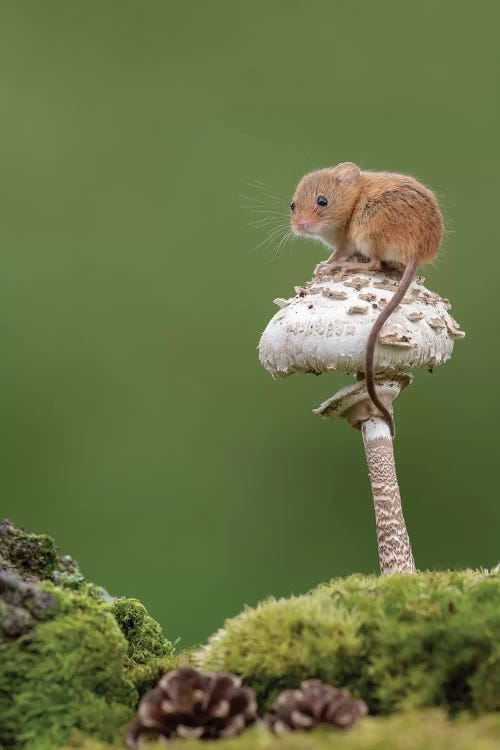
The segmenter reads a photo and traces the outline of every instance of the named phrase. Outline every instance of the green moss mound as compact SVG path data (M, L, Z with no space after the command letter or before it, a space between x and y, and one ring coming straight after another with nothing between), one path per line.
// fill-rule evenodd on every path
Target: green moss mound
M127 651L127 644L110 612L83 594L58 591L53 586L54 607L26 634L0 646L0 742L7 747L47 750L63 743L75 728L106 740L114 740L119 727L132 715L137 699L137 693L124 668Z
M206 741L184 740L173 743L174 747L184 750L200 750L210 748L217 750L498 750L500 743L500 716L484 716L478 719L462 719L449 721L441 711L429 710L382 718L366 718L350 730L317 730L311 733L296 733L283 737L275 737L261 729L251 729L231 740ZM101 743L80 743L76 742L63 750L110 750L109 746ZM158 743L146 745L149 750L158 750L167 746ZM116 750L125 750L122 744L114 746Z
M0 562L0 748L12 750L51 750L64 744L75 731L109 742L121 736L124 723L133 717L141 693L150 687L151 681L173 662L174 645L165 638L159 626L137 599L114 599L98 586L87 583L71 558L59 557L57 549L50 537L25 533L7 522L0 525L0 541L5 541Z
M149 616L145 607L136 599L116 599L111 606L111 611L128 643L128 657L137 663L144 664L154 657L170 656L172 652L172 644L165 639L160 626L153 618Z
M198 655L197 661L204 670L224 669L238 673L255 689L261 702L269 705L280 689L298 686L304 678L317 677L328 683L348 688L367 703L372 714L383 714L429 706L442 706L452 713L462 710L483 712L500 710L500 570L395 575L380 578L353 576L324 585L303 596L277 600L271 599L227 622Z

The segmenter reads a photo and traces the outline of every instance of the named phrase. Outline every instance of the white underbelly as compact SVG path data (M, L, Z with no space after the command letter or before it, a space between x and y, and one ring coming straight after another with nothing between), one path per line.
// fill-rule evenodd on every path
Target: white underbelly
M396 248L388 248L383 254L383 260L389 262L399 262L401 258L401 251Z
M355 242L355 248L354 252L357 254L362 256L368 259L372 259L371 258L370 248L368 243L357 241L359 242Z
M398 263L400 262L401 254L397 247L390 247L384 251L381 260L391 263L391 262ZM360 255L370 260L372 257L371 249L369 243L363 242L355 242L356 249L355 252Z

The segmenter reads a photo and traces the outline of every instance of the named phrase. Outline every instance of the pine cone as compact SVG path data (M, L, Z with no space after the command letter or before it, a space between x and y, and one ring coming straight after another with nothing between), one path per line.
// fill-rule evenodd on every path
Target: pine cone
M361 700L354 699L346 689L339 689L322 683L318 680L303 681L299 690L283 690L275 701L273 713L266 715L266 725L277 735L296 730L308 731L320 724L334 725L341 728L347 728L351 726L368 712L366 704Z
M241 681L237 676L227 673L213 673L204 675L191 668L180 668L164 675L160 680L157 687L143 696L140 702L136 719L127 726L127 746L134 749L143 737L147 736L168 738L173 736L212 739L220 737L230 737L240 733L247 725L255 721L257 713L257 706L253 691L249 688L241 686Z

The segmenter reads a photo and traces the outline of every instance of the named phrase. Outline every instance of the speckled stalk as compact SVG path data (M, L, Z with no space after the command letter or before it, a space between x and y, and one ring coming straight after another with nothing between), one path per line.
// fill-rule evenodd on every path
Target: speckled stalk
M362 424L362 433L371 484L375 512L380 570L382 575L400 572L414 573L416 570L408 534L402 510L401 500L394 460L393 445L388 424L381 418L373 417Z

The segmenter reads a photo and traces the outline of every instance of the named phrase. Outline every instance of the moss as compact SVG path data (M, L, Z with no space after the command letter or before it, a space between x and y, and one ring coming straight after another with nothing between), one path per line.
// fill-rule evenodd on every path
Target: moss
M178 666L178 659L174 656L168 656L166 657L154 658L150 660L145 664L141 664L131 663L129 667L129 675L140 696L155 687L162 675Z
M79 589L85 584L85 580L76 563L69 555L60 556L58 549L53 539L48 535L29 532L24 529L17 527L8 519L4 519L0 524L0 571L14 573L25 581L51 580L61 586L74 589Z
M152 658L173 656L174 645L165 638L158 623L148 615L146 608L137 599L123 598L113 602L111 610L118 624L128 643L128 657L139 664L143 664Z
M133 715L137 699L137 693L124 668L128 645L120 631L108 607L77 592L64 591L53 585L45 584L45 593L50 594L54 604L29 632L0 644L0 714L1 718L0 743L8 747L48 750L63 743L75 728L104 740L113 740L122 724Z
M114 599L98 586L86 582L71 558L58 558L57 549L51 540L43 545L43 557L37 557L39 535L18 533L10 523L7 528L8 538L15 541L15 555L12 546L0 562L0 746L14 750L50 750L63 744L76 731L109 742L120 736L124 723L134 716L140 692L150 687L150 682L173 657L174 646L163 635L159 626L149 615L141 603L134 599ZM22 537L30 546L24 555L20 546ZM136 672L141 666L143 674Z
M353 576L321 586L306 595L279 600L269 600L231 620L200 651L175 656L174 647L137 599L113 599L102 588L86 581L71 557L61 557L50 537L25 532L4 521L0 531L0 748L15 750L52 750L62 746L99 750L110 750L109 742L122 741L124 723L134 715L139 695L150 689L165 671L193 661L203 668L234 671L256 690L262 707L268 705L281 688L297 686L302 679L315 676L333 684L342 685L366 700L373 714L403 713L366 719L349 732L322 731L279 739L257 728L235 739L217 743L221 750L288 750L435 750L444 748L486 750L499 746L500 717L462 718L452 721L444 717L466 711L478 713L500 710L500 571L432 573L380 578ZM195 750L201 743L185 741L182 750ZM431 706L443 706L443 712L423 708Z
M194 666L192 659L193 653L191 649L176 654L172 653L167 656L152 658L145 664L138 664L132 661L129 665L129 676L141 696L148 691L154 688L162 675L171 670L186 666Z
M281 688L298 686L302 679L315 676L330 683L347 687L366 700L372 713L385 713L428 706L443 706L452 713L463 709L481 712L498 710L500 706L500 575L498 571L422 573L411 576L396 575L379 578L358 576L333 581L303 596L279 600L269 600L227 622L198 655L197 661L204 669L224 669L238 673L255 689L261 701L269 704Z
M205 741L183 740L171 746L184 750L207 750L212 747L216 750L473 750L497 750L500 740L500 717L496 715L483 716L479 719L466 718L450 722L439 710L428 710L382 718L366 718L349 731L331 730L317 730L309 734L298 733L278 738L261 729L250 729L238 737L230 740L219 740L215 743ZM100 743L80 741L74 737L74 742L63 750L110 750L110 746ZM166 746L157 743L146 746L152 750L159 750ZM124 750L123 745L115 745L115 750Z
M58 565L57 549L52 539L45 534L34 534L17 527L11 521L5 520L0 522L0 570L14 571L23 578L32 579L42 579L50 577Z

